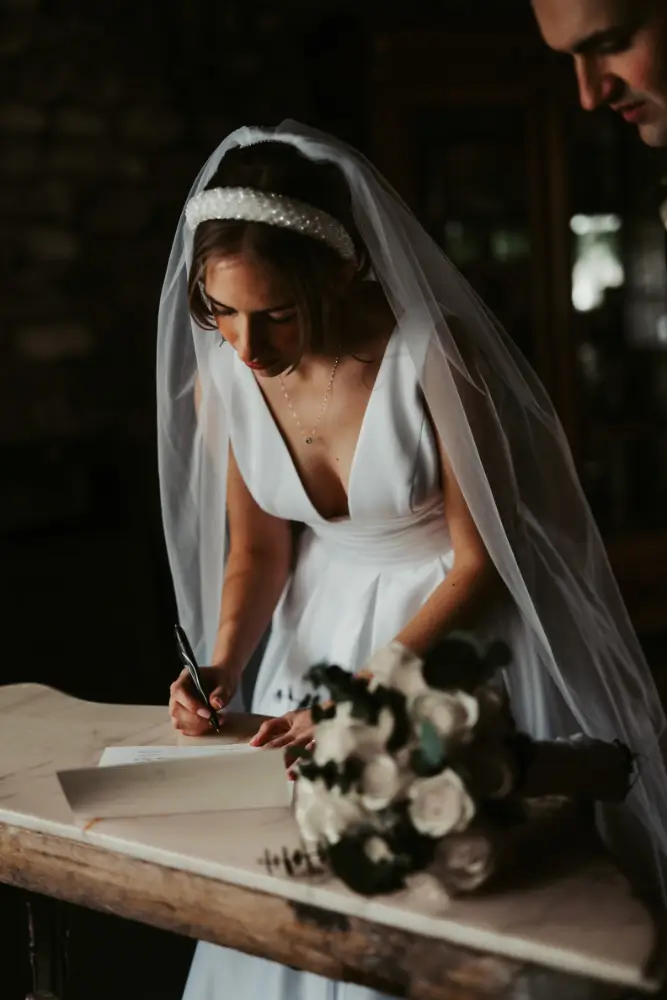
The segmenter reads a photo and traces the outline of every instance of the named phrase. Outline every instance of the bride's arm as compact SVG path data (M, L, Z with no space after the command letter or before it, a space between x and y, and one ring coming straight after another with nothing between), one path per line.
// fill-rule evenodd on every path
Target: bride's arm
M218 630L210 665L200 669L213 708L220 711L228 704L236 690L242 674L266 629L291 569L292 532L290 523L270 516L257 505L246 487L230 448L228 465L227 504L230 545L225 571ZM170 715L176 729L189 736L202 736L209 731L209 713L200 703L193 689L188 672L185 668L170 689Z
M502 594L503 584L488 553L471 514L441 442L439 447L444 497L445 514L454 554L453 567L445 579L435 590L419 611L398 634L395 639L422 657L449 630L472 628L486 608Z
M290 522L271 516L258 506L246 486L230 447L228 467L227 508L230 540L223 587L219 625L213 655L213 665L228 668L239 675L243 671L269 624L276 605L290 573L292 549L292 532Z

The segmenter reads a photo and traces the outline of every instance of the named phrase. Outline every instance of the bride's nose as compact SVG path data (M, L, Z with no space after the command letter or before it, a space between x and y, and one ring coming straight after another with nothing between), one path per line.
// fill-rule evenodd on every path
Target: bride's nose
M256 323L251 316L239 316L236 326L236 341L234 347L240 359L245 363L255 360L257 356L258 342L258 335L256 327Z

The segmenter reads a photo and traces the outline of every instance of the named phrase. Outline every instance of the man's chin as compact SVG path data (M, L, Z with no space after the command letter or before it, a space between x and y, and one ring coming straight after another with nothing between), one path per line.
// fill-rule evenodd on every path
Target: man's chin
M662 148L667 147L667 114L663 121L657 122L648 122L639 124L638 129L639 135L642 141L647 145L654 148Z

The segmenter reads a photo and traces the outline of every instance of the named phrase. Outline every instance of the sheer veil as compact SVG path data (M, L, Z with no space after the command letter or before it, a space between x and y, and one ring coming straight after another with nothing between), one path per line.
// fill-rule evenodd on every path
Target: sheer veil
M507 680L517 724L535 736L551 738L581 732L606 740L621 740L638 754L638 778L623 806L600 809L600 827L616 853L648 890L667 902L667 773L663 748L665 723L657 692L615 583L602 542L578 480L566 440L547 394L535 374L478 297L380 175L361 155L340 141L289 120L274 129L240 128L213 152L194 183L190 197L205 186L231 147L275 139L293 144L309 159L336 163L349 183L356 223L371 256L373 272L395 313L399 333L412 357L433 419L485 544L512 598L498 623L514 652ZM225 494L228 435L226 409L228 371L212 336L192 322L188 311L187 274L193 243L182 211L167 269L159 310L157 372L160 483L165 533L180 617L202 663L210 656L217 626L225 556ZM198 413L194 412L194 376L202 383Z

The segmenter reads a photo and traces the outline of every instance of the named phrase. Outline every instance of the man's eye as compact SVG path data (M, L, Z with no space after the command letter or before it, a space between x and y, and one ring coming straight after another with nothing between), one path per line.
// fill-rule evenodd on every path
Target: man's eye
M278 325L282 324L286 324L293 321L296 317L296 313L295 312L285 315L284 314L278 315L268 315L272 323Z
M619 36L604 43L598 48L598 55L609 55L618 54L628 50L632 46L633 40L633 36L627 35Z

